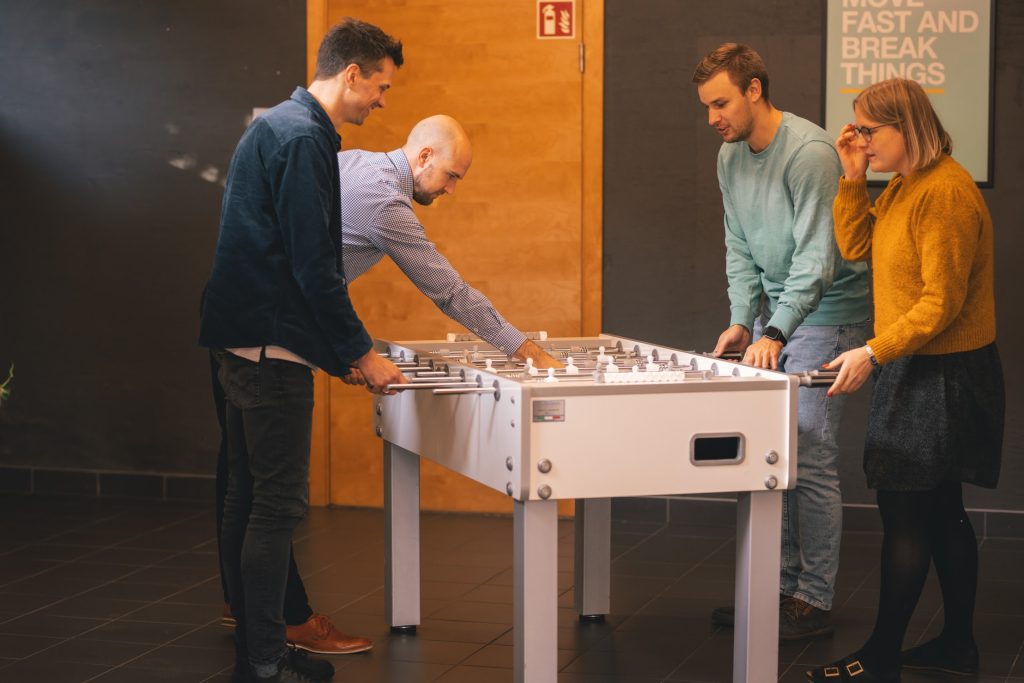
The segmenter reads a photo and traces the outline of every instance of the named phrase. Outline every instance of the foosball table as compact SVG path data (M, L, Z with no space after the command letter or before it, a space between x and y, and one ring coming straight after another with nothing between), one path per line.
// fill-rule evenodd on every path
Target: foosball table
M513 498L514 680L518 683L555 683L557 676L557 500L575 499L575 607L581 619L601 619L609 610L611 497L736 492L738 496L735 600L734 681L777 681L778 603L782 491L795 485L798 387L831 381L825 377L799 376L745 366L736 362L606 334L597 337L548 339L542 332L534 340L567 367L542 371L510 358L481 341L453 334L443 341L376 342L376 350L400 366L410 383L388 386L396 392L375 399L375 430L384 442L386 541L386 611L393 630L413 631L420 622L419 457L427 458Z

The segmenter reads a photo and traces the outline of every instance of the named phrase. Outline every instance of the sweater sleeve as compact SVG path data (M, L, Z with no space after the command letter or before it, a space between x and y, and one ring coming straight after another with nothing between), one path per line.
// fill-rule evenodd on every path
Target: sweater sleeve
M838 158L832 146L818 140L804 144L790 162L786 171L785 180L793 205L792 239L794 246L788 274L778 299L778 305L768 324L779 328L788 339L806 317L817 309L823 296L833 284L839 261L832 222L831 208L841 170Z
M913 353L948 327L959 315L967 295L969 278L979 242L982 220L975 204L962 189L949 183L928 188L911 209L909 226L916 245L921 266L919 283L913 283L920 293L913 305L883 332L869 342L880 364ZM884 297L886 292L876 292L876 297Z
M726 254L726 267L728 283L727 293L730 301L730 325L739 324L752 331L755 316L763 289L759 272L752 255L741 223L736 214L721 156L718 161L718 172L720 187L723 199Z
M871 256L872 231L874 224L874 214L871 207L866 178L855 180L847 180L844 175L839 182L839 189L833 204L833 212L836 241L843 258L849 261L868 261Z

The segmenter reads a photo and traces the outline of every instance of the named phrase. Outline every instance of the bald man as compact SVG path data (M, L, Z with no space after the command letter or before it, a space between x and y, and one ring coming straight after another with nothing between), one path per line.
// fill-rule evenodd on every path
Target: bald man
M521 360L532 358L537 368L562 367L561 363L544 352L502 317L485 295L468 285L427 236L412 207L412 202L426 206L442 195L453 193L458 182L466 176L473 158L471 143L462 126L450 116L436 115L422 120L414 126L402 148L386 153L351 150L338 153L341 189L343 256L345 274L350 283L386 256L390 257L409 279L448 316L505 353ZM352 384L363 383L358 371L346 376L345 381Z
M412 282L447 315L506 353L520 359L532 358L537 368L563 366L505 320L483 294L469 286L426 235L412 208L412 202L428 206L441 195L453 193L458 182L464 178L472 162L472 146L463 128L450 116L438 115L425 119L414 126L402 148L384 154L355 150L339 152L344 275L350 283L388 255ZM368 638L348 635L336 628L329 616L313 611L292 553L289 563L284 610L287 641L294 647L320 654L347 654L365 651L373 646ZM218 515L222 513L226 486L226 450L222 442L217 471L217 497ZM349 384L365 383L359 369L355 368L342 379ZM223 426L223 392L214 380L214 393ZM223 625L233 625L225 589Z

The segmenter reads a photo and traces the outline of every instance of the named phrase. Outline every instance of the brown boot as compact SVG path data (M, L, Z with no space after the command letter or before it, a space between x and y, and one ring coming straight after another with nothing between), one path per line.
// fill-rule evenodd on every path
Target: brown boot
M779 636L780 641L797 641L832 634L833 628L830 622L830 611L822 610L811 605L796 597L789 597L780 604L780 613Z

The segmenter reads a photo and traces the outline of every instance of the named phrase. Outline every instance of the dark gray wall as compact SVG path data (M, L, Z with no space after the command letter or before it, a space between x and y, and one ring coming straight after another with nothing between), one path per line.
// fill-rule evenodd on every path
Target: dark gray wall
M211 408L204 352L195 346L198 298L215 242L223 173L253 106L273 105L305 80L305 3L299 0L150 3L109 0L15 0L5 3L0 29L0 217L0 367L18 364L13 398L0 409L0 472L3 465L212 474L216 429ZM713 167L719 140L708 128L688 78L701 55L726 39L750 42L764 54L773 75L773 97L781 107L816 121L820 117L822 5L818 0L736 0L710 5L674 0L606 0L605 329L685 348L708 349L727 320L720 201ZM1003 483L997 492L971 492L971 505L1024 511L1024 410L1019 386L1024 364L1009 352L1024 341L1024 324L1011 302L1015 261L1024 252L1015 199L1024 195L1024 144L1014 132L1024 111L1024 3L998 0L997 18L995 187L984 192L997 226L1000 344L1004 351L1009 401ZM859 459L865 395L856 398L844 438L844 488L848 502L868 502Z
M17 0L5 2L0 27L0 152L4 179L0 186L0 368L16 362L14 394L0 410L0 465L171 472L213 473L216 431L205 354L196 344L198 302L215 244L223 177L234 147L254 106L268 106L288 97L293 87L305 83L305 1L299 0L144 2L124 0Z
M762 54L769 68L773 101L778 107L822 124L824 3L819 0L733 0L715 3L680 2L676 0L606 0L604 243L604 330L688 349L709 350L728 321L721 202L714 166L721 138L710 129L690 79L698 59L724 41L749 43ZM1024 362L1012 351L1024 345L1024 321L1017 302L1019 260L1024 252L1019 203L1024 193L1024 138L1016 133L1024 114L1024 4L1014 0L996 0L995 186L983 191L996 225L998 342L1002 351L1008 391L1008 412L1002 481L995 492L968 487L968 506L1024 511L1024 393L1018 389L1024 379ZM868 394L865 390L853 400L841 442L844 499L851 503L871 503L874 496L865 488L860 459Z

